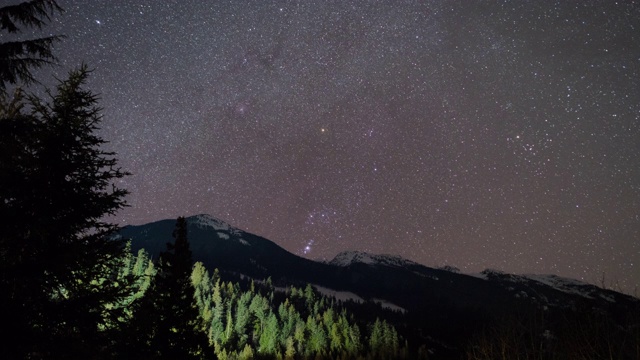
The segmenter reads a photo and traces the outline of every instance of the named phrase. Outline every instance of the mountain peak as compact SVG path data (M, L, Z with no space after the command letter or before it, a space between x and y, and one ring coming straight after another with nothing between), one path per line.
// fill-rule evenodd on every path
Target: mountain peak
M373 265L383 265L399 267L410 265L414 265L418 264L414 262L395 255L371 254L359 251L345 251L336 255L333 260L328 263L337 266L345 267L355 263L361 263Z
M200 215L195 215L187 218L187 223L195 225L202 228L211 228L215 230L224 231L229 231L233 229L233 227L227 223L210 215L206 214L198 214Z

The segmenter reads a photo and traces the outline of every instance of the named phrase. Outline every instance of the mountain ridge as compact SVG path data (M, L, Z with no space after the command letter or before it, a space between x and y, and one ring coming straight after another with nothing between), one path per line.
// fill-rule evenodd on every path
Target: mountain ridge
M517 289L520 297L531 297L542 288L549 288L567 295L576 295L589 299L602 299L611 302L621 297L631 297L625 294L599 288L590 284L552 274L530 274L526 275L510 274L497 270L487 269L476 275L459 273L454 267L432 268L397 255L381 254L372 254L361 251L344 251L338 254L330 261L317 261L308 259L289 252L270 240L244 231L208 214L200 214L187 217L194 259L203 262L206 266L247 273L244 275L258 277L271 277L275 280L287 280L313 282L322 286L331 285L336 286L335 290L353 290L353 285L358 285L358 278L369 272L378 272L384 268L383 278L398 276L402 281L397 285L408 282L426 282L433 286L442 279L447 279L449 283L457 282L471 286L483 286L477 281L507 284L507 293L513 292L510 288ZM132 238L132 247L136 250L144 247L153 255L164 250L164 244L170 241L174 219L166 219L145 224L125 227L119 232L122 236ZM361 290L367 296L367 287L362 285ZM370 296L380 296L374 290ZM341 279L346 273L350 275L347 279ZM444 290L447 286L440 286Z
M216 269L226 276L265 280L269 277L273 284L281 288L311 284L337 294L349 293L362 300L361 305L380 303L391 304L403 318L397 319L398 326L410 327L418 341L452 343L461 338L461 334L470 334L497 319L516 316L521 313L557 313L556 317L562 317L565 312L588 311L606 314L617 321L624 321L626 315L640 310L640 300L631 296L578 281L554 275L519 275L488 269L478 274L463 274L453 267L432 268L396 255L379 255L356 251L342 252L328 262L315 261L290 253L270 240L244 231L210 215L202 214L187 218L189 240L194 261L202 262L209 271ZM175 219L166 219L142 225L123 227L120 232L121 237L131 240L131 247L134 252L143 248L155 259L166 247L166 243L171 242Z

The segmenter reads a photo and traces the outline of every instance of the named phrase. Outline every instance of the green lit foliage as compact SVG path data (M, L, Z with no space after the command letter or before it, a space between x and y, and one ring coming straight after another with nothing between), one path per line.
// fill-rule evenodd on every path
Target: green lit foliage
M252 294L249 292L244 292L240 297L237 302L235 314L235 318L234 331L237 335L237 348L243 348L247 344L249 337L247 333L250 316L249 306L251 299Z
M123 266L118 273L118 277L123 279L129 277L135 279L131 286L129 295L118 305L127 309L128 311L131 310L131 304L142 297L149 287L152 279L155 274L155 267L148 254L144 249L140 249L135 257L130 251L125 256L123 262ZM127 248L131 247L128 243Z
M193 268L192 279L195 289L195 294L202 318L208 319L208 335L210 345L219 359L239 359L248 357L293 359L298 358L330 358L353 359L365 356L372 358L402 358L404 349L400 349L398 335L394 328L385 321L379 320L375 323L364 327L371 329L379 339L375 341L375 348L370 346L369 337L361 334L359 326L345 310L338 307L334 302L319 294L310 286L300 289L293 287L286 292L278 291L268 279L257 284L252 281L248 289L243 292L240 285L222 281L216 270L214 277L206 283L208 276L202 265L197 263ZM201 296L208 292L210 296Z
M369 346L372 353L372 357L376 358L385 359L394 354L398 354L399 344L398 334L392 325L383 320L378 319L372 324L369 339Z
M321 295L309 285L302 289L292 287L285 291L276 289L270 281L249 282L244 290L240 283L225 282L216 269L212 277L201 263L194 263L189 276L192 298L192 309L197 309L199 313L198 321L190 322L182 341L189 343L198 338L200 331L207 333L209 347L197 351L198 357L212 351L218 359L244 359L255 358L298 359L304 358L335 359L356 359L411 358L407 354L407 343L400 347L400 339L394 327L380 318L371 324L358 323L352 314L332 300ZM139 340L129 346L129 353L142 358L166 358L167 350L157 341L168 342L157 327L173 321L164 312L178 313L183 310L153 302L155 311L149 312L150 299L162 298L158 291L164 287L161 272L165 271L164 256L159 260L157 274L146 252L140 251L137 256L131 255L125 259L120 275L132 274L139 277L126 303L129 308L137 309L131 322L132 326L131 337ZM369 329L367 333L361 333L361 328ZM186 301L180 308L186 308Z

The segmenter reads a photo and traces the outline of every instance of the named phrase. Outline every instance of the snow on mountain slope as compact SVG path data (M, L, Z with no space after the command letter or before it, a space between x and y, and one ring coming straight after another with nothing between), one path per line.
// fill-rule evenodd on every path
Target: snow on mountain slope
M610 290L600 288L594 285L570 278L566 278L555 275L527 274L522 275L512 274L508 274L497 270L487 269L479 274L471 275L488 281L496 281L504 283L508 290L520 289L516 297L538 297L546 300L546 296L540 293L536 289L549 288L570 295L595 300L599 299L611 303L615 303L623 295Z
M354 293L346 291L339 291L317 285L318 284L312 284L313 287L322 294L329 297L333 297L337 300L342 301L346 301L350 300L359 303L364 303L365 301L363 298ZM383 299L375 298L371 300L383 308L394 311L405 313L407 312L407 310L397 305Z
M240 237L242 231L238 229L233 227L227 223L219 219L215 218L210 215L206 214L201 214L193 216L187 218L187 221L190 225L194 225L202 229L211 229L215 230L218 237L222 239L227 240L233 237L242 244L246 246L251 246L248 242Z
M581 282L574 279L565 278L554 275L546 275L528 274L522 276L524 277L538 282L547 285L565 293L578 295L587 298L591 299L595 296L598 296L610 302L615 302L615 299L611 296L602 292L600 289L593 285Z
M412 265L419 265L419 264L396 255L384 255L370 254L358 251L346 251L340 253L334 257L334 259L329 262L329 264L342 267L348 266L354 263L362 263L372 265L384 265L398 267L404 267Z
M360 303L364 302L364 299L352 292L344 291L339 291L327 288L316 284L311 284L315 289L324 295L329 297L333 297L340 301L346 301L351 300Z
M382 307L383 308L398 312L405 313L407 312L407 310L399 306L382 299L377 299L375 298L371 300L376 303Z
M212 228L215 230L227 231L228 232L232 230L237 230L229 225L223 221L213 217L207 214L200 214L194 216L188 217L187 220L189 224L193 224L199 227L204 228Z

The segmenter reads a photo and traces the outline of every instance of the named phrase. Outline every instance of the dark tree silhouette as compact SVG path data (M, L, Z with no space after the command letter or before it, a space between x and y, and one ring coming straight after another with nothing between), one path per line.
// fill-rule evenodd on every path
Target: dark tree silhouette
M167 251L161 253L157 266L157 271L149 289L141 301L140 306L133 318L134 333L138 340L136 344L132 344L135 352L140 352L140 356L147 358L160 359L200 359L205 357L205 352L208 347L208 341L205 334L201 330L203 326L194 294L195 290L191 280L193 263L187 235L187 223L184 217L179 217L173 235L175 239L175 244L167 243Z
M15 84L21 81L28 84L36 81L31 73L32 69L53 63L56 59L52 52L52 45L61 39L60 35L18 41L0 42L0 90L4 90L6 84ZM63 11L55 0L33 0L13 5L0 7L0 30L12 34L20 33L24 29L40 29L49 22L54 13Z
M127 192L114 186L114 182L127 174L118 168L113 153L102 150L105 141L95 134L101 120L96 96L83 88L89 72L85 65L78 70L71 72L68 79L60 83L48 103L31 96L27 101L19 97L8 104L0 101L0 217L3 225L0 234L0 317L6 358L37 358L94 357L110 346L109 331L117 326L123 315L113 307L127 292L127 284L110 280L124 253L123 243L109 238L118 228L102 219L125 206L124 197ZM25 101L31 111L24 111Z

